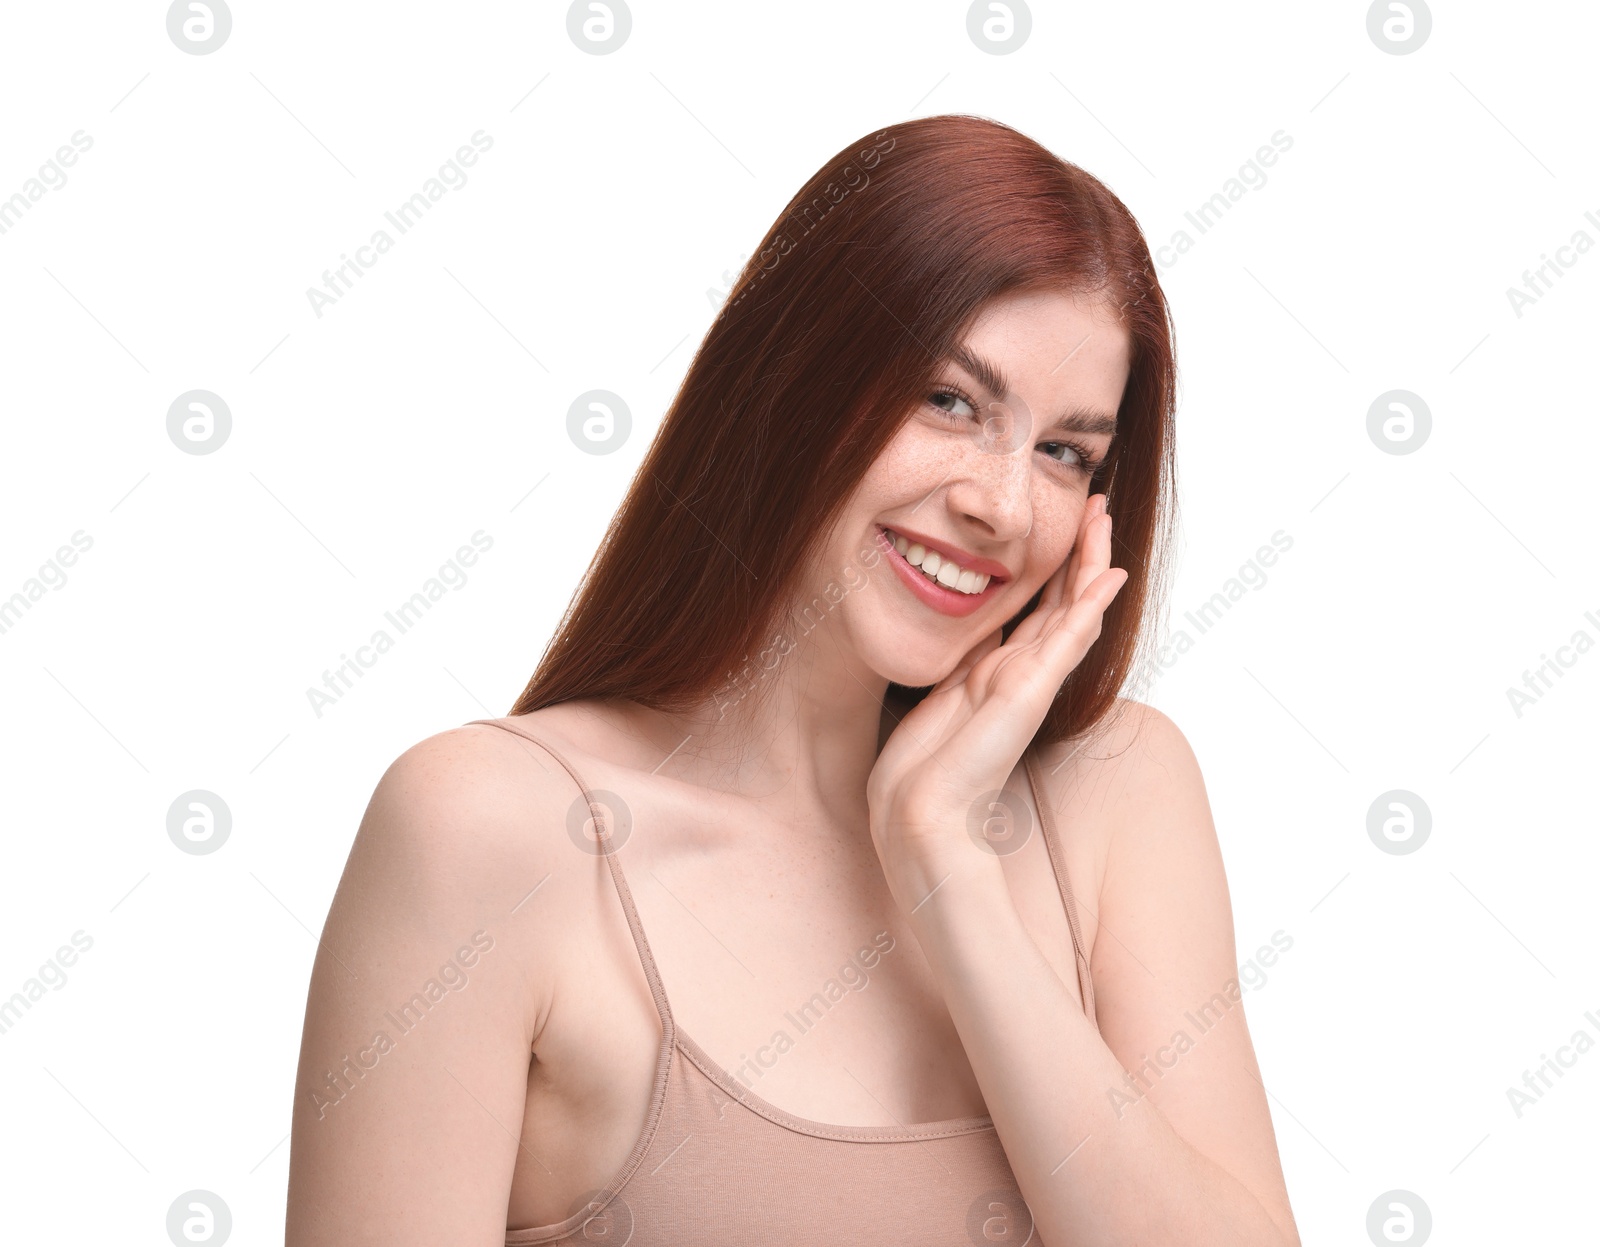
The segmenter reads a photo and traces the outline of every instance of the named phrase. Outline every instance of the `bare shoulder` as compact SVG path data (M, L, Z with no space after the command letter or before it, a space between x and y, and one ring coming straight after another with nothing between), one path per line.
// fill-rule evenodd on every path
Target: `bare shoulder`
M1062 813L1076 835L1088 838L1101 876L1117 835L1179 805L1190 807L1206 801L1203 780L1195 754L1183 732L1169 716L1145 703L1119 697L1104 717L1086 735L1041 747L1040 758L1048 800Z
M572 964L570 930L592 894L583 874L594 864L565 841L566 812L579 793L563 769L530 741L490 726L465 725L429 736L406 749L386 768L367 803L317 946L308 993L295 1097L286 1242L291 1247L325 1247L360 1240L401 1244L502 1241L518 1144L514 1131L526 1104L530 1062Z
M463 871L490 872L511 863L531 864L550 851L544 833L579 795L575 782L550 754L520 734L484 723L447 729L411 745L389 765L374 790L357 839L382 840L385 851L452 873Z
M1289 1242L1298 1243L1259 1067L1248 1027L1236 954L1233 912L1221 847L1198 760L1187 738L1170 717L1143 703L1119 698L1103 723L1081 740L1046 750L1069 776L1065 800L1086 805L1102 857L1095 908L1108 938L1094 944L1091 957L1098 1031L1131 1079L1109 1095L1118 1119L1148 1101L1191 1146L1241 1182L1258 1200Z
M1092 774L1125 785L1135 780L1150 780L1151 772L1196 765L1192 749L1183 732L1169 716L1149 704L1118 696L1110 710L1089 732L1078 738L1053 743L1041 751L1052 766L1064 770L1070 765L1079 776Z
M551 982L560 969L551 959L565 943L553 938L587 902L587 857L574 851L566 831L574 804L584 801L577 783L550 754L522 735L485 724L454 727L420 740L397 756L377 782L357 831L329 918L329 931L340 939L420 938L433 942L478 925L488 928L521 959L521 949L536 955L541 974L527 983L530 1025L536 1032L547 1009ZM537 888L540 904L523 904ZM541 723L535 734L555 738Z

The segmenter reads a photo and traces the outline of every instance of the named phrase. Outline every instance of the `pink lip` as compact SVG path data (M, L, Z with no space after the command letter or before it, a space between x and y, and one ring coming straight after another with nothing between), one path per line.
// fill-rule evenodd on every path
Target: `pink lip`
M878 540L888 557L889 563L911 592L930 607L948 616L964 617L978 610L1000 591L1007 582L1002 576L991 573L991 581L980 594L965 594L938 584L908 562L897 550L884 528L878 527ZM895 532L912 542L923 544L942 555L946 552L937 543L931 546L919 536L897 528ZM999 565L982 560L975 560L967 567L980 572Z
M1009 570L1004 564L975 556L953 545L911 530L897 526L892 530L914 544L922 544L925 549L938 553L942 559L952 561L962 568L1003 580L1011 579Z

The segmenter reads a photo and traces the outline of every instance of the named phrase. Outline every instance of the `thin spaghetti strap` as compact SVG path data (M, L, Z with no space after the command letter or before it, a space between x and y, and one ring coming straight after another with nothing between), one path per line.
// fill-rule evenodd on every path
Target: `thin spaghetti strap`
M597 798L597 791L586 784L572 765L556 749L518 725L503 720L481 719L472 721L467 725L484 725L499 728L524 738L545 750L562 766L577 785L589 806L590 816L596 827L609 829L601 841L606 847L601 854L606 860L633 937L664 1031L662 1058L664 1062L675 1041L675 1026L665 991L621 866L619 851L610 847L609 819L612 812Z
M1092 979L1088 958L1084 950L1076 903L1065 865L1064 854L1055 825L1055 813L1044 796L1045 788L1039 779L1034 747L1030 746L1023 756L1024 766L1039 814L1044 841L1065 907L1073 944L1077 974L1085 1011L1090 1020L1097 1023Z

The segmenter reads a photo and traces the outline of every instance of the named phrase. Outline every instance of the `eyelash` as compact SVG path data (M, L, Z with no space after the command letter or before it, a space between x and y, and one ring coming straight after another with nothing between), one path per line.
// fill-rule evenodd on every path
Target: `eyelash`
M1054 460L1066 468L1075 468L1093 478L1105 464L1105 457L1096 457L1088 446L1078 441L1057 439L1043 444L1065 446L1076 454L1080 462L1075 466L1058 459ZM957 398L964 402L976 412L980 405L960 388L952 383L945 383L931 393L930 398L938 396ZM964 418L930 403L934 410L957 421Z

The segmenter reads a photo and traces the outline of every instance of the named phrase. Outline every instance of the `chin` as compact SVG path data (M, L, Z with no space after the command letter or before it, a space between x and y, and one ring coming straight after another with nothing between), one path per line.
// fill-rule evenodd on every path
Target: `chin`
M869 657L869 662L873 670L893 684L912 689L932 688L953 671L966 651L959 653L907 652L907 647L902 645Z

